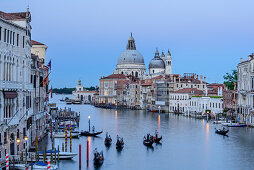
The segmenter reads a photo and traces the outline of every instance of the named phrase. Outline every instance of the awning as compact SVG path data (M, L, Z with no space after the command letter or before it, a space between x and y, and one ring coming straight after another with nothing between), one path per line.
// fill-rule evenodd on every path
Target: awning
M17 97L18 95L19 94L15 91L3 91L4 95L4 98L13 99Z

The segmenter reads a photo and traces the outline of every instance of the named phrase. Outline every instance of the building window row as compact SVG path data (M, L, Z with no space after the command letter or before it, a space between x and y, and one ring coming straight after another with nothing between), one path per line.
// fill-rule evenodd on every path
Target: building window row
M19 46L19 39L20 41L19 37L20 35L13 31L6 29L2 29L4 28L0 26L0 41L4 41L6 43L13 45ZM23 38L22 47L25 48L25 36L21 37Z

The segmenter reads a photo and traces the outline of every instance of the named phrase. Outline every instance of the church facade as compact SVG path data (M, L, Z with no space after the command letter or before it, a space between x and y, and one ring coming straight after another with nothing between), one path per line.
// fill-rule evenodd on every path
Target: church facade
M141 53L136 50L136 46L135 41L132 35L132 33L127 44L126 50L121 53L118 59L117 65L114 74L123 74L126 76L133 76L142 80L143 79L154 77L160 75L168 74L172 74L172 70L171 65L172 67L172 61L171 54L168 50L166 57L162 51L161 57L157 48L153 59L150 61L149 66L148 74L146 74L146 69L143 56Z

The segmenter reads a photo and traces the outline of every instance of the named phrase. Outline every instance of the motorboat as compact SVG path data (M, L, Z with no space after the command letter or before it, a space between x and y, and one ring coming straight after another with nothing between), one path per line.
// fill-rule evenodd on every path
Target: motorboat
M219 124L226 123L226 121L224 120L216 120L212 122L214 123L212 124Z
M65 152L59 151L59 159L63 160L64 159L71 159L77 155L77 153L71 152ZM51 156L51 150L47 150L46 155L47 158L50 158ZM39 158L42 159L43 159L43 151L40 151L39 154ZM55 155L55 153L58 157L58 151L56 151L56 154L54 150L52 150L52 155Z
M65 100L65 103L68 104L68 105L73 103L74 102L70 99Z
M241 123L233 123L229 122L227 123L222 123L223 126L232 127L244 127L248 125Z
M79 100L75 100L74 99L73 104L81 104L81 101Z
M34 165L32 166L31 167L31 163L26 165L27 164L17 164L13 165L15 166L15 169L21 170L25 170L28 165L28 170L32 170L30 169L37 170L47 170L47 163L44 163L40 161L32 164ZM57 165L51 164L50 166L50 170L55 170L59 167ZM14 166L12 165L14 164L10 164L10 167Z

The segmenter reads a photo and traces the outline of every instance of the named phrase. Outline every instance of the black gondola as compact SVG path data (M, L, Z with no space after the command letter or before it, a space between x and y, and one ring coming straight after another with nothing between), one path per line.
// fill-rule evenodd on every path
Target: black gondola
M124 147L124 143L123 138L121 138L117 136L116 149L122 149Z
M111 139L110 134L109 136L107 132L106 135L106 137L104 143L106 146L110 146L112 143L112 137Z
M97 150L98 149L95 149L94 156L94 165L99 166L103 164L104 160L103 152L101 150L100 154Z
M150 140L146 141L148 140L143 140L143 144L147 146L151 147L153 143L154 142Z
M160 143L160 142L162 138L162 136L160 137L154 137L154 142L156 143Z
M154 135L153 139L155 143L160 143L160 142L162 138L162 135L160 138L158 135L157 129L155 132L155 137Z
M154 142L153 138L154 137L149 134L148 133L146 137L144 136L143 144L147 146L151 147Z
M227 135L227 134L229 131L229 129L226 130L225 128L221 129L215 129L215 133L218 134L223 135Z
M83 136L96 136L102 133L103 133L103 131L97 132L81 131L80 135Z

